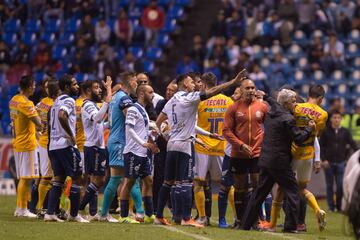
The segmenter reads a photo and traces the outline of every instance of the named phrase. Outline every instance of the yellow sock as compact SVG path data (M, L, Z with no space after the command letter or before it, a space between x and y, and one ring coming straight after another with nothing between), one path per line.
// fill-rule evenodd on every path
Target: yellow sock
M304 196L307 200L309 206L313 209L315 213L318 213L320 209L320 208L317 202L315 197L310 191L306 190L304 190Z
M17 190L17 208L23 208L23 204L22 206L23 200L23 196L22 194L24 190L22 189L24 189L25 179L20 178L18 183Z
M206 216L205 209L205 195L203 187L195 186L194 189L194 193L195 203L200 217L204 217Z
M235 188L232 186L229 191L228 196L228 200L232 209L235 219L236 217L236 212L234 200L234 192Z
M279 216L282 205L282 202L278 202L273 200L272 203L271 213L270 226L272 227L276 227L277 219Z
M43 204L46 196L51 187L51 183L49 179L41 179L40 183L39 184L38 190L39 194L38 200L37 209L41 209L43 208Z

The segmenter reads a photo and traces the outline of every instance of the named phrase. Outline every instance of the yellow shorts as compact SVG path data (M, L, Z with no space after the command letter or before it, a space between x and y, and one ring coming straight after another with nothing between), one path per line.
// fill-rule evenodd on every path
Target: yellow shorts
M38 163L35 150L31 151L21 152L14 152L14 156L16 168L17 178L38 178L39 176L39 163Z
M50 160L48 154L47 148L46 148L39 146L38 145L37 151L39 160L40 172L41 176L44 177L52 177L53 175L53 173Z

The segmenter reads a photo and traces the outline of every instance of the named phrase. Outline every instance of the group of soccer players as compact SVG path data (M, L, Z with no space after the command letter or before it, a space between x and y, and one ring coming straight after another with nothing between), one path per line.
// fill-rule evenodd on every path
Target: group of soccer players
M168 86L165 99L155 93L146 74L122 73L119 83L114 83L109 76L103 81L86 80L79 86L74 76L66 75L57 80L52 78L43 82L48 95L35 106L29 98L34 92L36 86L32 77L26 75L20 79L20 93L14 96L9 103L12 123L14 152L19 184L15 216L34 218L38 216L28 210L27 203L32 179L41 179L35 181L38 191L37 209L47 209L43 220L63 222L58 215L60 208L60 200L66 182L69 188L70 210L66 220L84 223L95 220L136 224L140 222L171 225L163 215L165 207L170 206L173 223L200 228L210 224L211 210L211 181L221 181L218 201L219 211L219 227L228 228L225 218L228 198L234 209L236 227L240 226L249 196L257 184L259 175L258 161L264 132L263 123L270 108L261 98L264 93L257 91L253 82L246 75L246 71L242 69L234 79L217 86L215 74L207 73L202 75L191 73L178 76ZM305 199L314 210L321 230L325 227L325 212L319 208L313 195L305 188L310 179L315 152L314 147L327 119L327 113L319 107L324 96L322 86L315 86L310 90L308 103L298 104L294 113L298 127L305 127L310 119L315 121L316 128L309 139L302 146L292 145L293 169L296 173ZM262 222L259 226L266 230L274 230L283 197L279 188L272 204L270 222ZM153 198L153 181L160 179L154 173L159 172L154 161L160 155L165 157L161 165L160 187ZM120 219L109 214L109 208L117 194L120 201ZM98 211L98 191L106 184L100 211ZM196 220L192 217L193 204L199 212ZM133 203L136 214L134 219L129 213L132 208L130 198ZM231 97L225 96L223 92L236 89ZM88 215L79 214L79 210L83 212L88 204ZM160 140L166 142L166 148L159 145Z

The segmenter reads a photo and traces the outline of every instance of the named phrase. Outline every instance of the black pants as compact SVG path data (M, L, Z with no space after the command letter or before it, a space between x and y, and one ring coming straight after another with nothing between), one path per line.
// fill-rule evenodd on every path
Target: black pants
M157 211L158 194L162 185L164 181L165 167L166 151L166 147L165 149L161 149L161 151L159 153L154 155L154 167L153 186L153 203L155 214Z
M286 205L285 213L286 213L285 219L284 230L296 230L297 224L299 200L300 198L299 191L297 183L294 172L290 169L277 169L261 168L260 171L259 182L258 186L252 195L243 218L242 221L242 229L249 230L255 223L258 219L258 215L260 208L266 197L271 190L274 184L278 183L288 201Z

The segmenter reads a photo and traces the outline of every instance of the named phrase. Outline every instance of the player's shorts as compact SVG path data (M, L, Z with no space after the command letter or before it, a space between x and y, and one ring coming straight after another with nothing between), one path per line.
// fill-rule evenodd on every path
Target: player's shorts
M248 159L244 159L236 158L231 157L230 161L231 173L236 174L251 174L258 173L260 172L260 168L258 166L258 162L259 158Z
M131 152L124 154L125 173L125 177L130 178L136 179L137 178L143 178L148 176L151 175L151 170L152 172L151 165L151 161L149 157L143 157L136 155Z
M95 146L89 147L84 146L85 169L85 173L90 175L97 176L105 176L106 169L108 164L107 158L106 149L102 149L98 147Z
M295 172L297 180L300 182L308 183L311 179L311 177L313 166L313 159L303 160L299 160L293 159L291 164L292 166L292 170Z
M37 151L39 166L41 177L49 178L53 176L53 172L52 170L51 163L48 152L47 148L41 147L43 146L38 146Z
M165 169L165 173L164 180L169 181L173 180L180 181L192 181L194 177L193 169L194 167L194 161L193 157L188 154L182 152L172 151L168 151L166 157Z
M223 159L222 167L222 171L221 184L227 187L231 187L234 183L233 177L231 172L230 169L230 165L231 157L227 155L225 155Z
M53 170L54 176L68 176L75 180L77 177L81 176L82 172L82 168L81 164L80 153L78 149L74 147L70 146L69 147L61 149L53 150L49 151L49 155L51 162L51 163Z
M222 173L221 167L222 169L223 158L224 157L220 156L211 155L195 152L195 162L194 179L205 180L206 180L206 176L209 171L211 179L211 180L218 181L222 180L221 179Z
M125 145L126 144L118 143L110 143L108 144L109 162L109 166L112 167L123 168L124 166L124 160L123 153Z
M29 179L34 178L38 178L39 176L39 163L38 163L35 150L31 151L21 152L14 152L14 157L15 161L17 178L25 178Z

